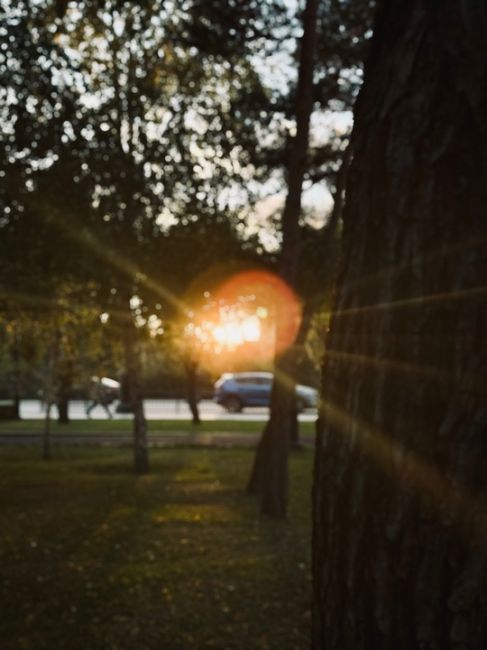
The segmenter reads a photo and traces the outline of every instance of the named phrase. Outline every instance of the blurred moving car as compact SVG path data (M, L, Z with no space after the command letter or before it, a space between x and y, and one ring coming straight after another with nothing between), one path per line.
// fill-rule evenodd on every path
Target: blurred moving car
M232 414L240 412L246 407L255 406L269 406L273 377L272 373L264 372L241 372L239 373L225 373L215 382L214 400ZM298 411L310 408L316 408L318 403L318 391L314 388L297 384L296 389Z

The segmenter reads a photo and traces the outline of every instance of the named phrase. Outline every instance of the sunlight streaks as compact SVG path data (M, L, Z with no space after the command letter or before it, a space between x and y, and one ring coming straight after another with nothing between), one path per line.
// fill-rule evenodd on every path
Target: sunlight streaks
M447 248L441 247L422 255L418 255L394 265L385 267L372 273L353 280L354 281L347 280L346 283L350 287L354 287L356 295L365 294L370 286L381 286L386 276L389 282L395 282L401 274L406 272L410 273L413 269L416 273L420 267L425 274L427 267L433 267L440 264L443 259L456 255L471 255L475 249L483 251L487 245L487 236L480 234L479 236L473 237L459 242L455 245ZM423 297L428 300L432 296L442 297L452 295L448 293L439 293ZM463 290L452 293L459 298L463 297ZM473 292L484 289L483 287L473 288ZM409 304L409 299L404 299L405 305ZM340 314L349 310L337 310ZM417 298L410 298L411 301L416 302Z
M421 306L444 302L462 300L472 298L481 297L487 294L487 285L480 286L449 292L442 292L391 301L337 310L328 313L333 317L337 317L370 313L375 311L388 310L412 306Z
M429 499L443 517L451 518L468 534L474 533L476 540L483 543L487 542L487 504L479 500L457 481L444 476L438 468L427 463L390 436L368 425L324 399L321 404L318 429L322 432L317 441L317 449L326 454L326 438L336 432L343 436L344 444L348 444L349 451L359 449L389 476L396 479L403 487ZM323 435L328 424L328 430Z
M151 291L159 297L165 300L179 311L184 313L188 312L188 307L172 292L159 283L154 281L133 262L126 257L122 256L108 246L106 242L101 240L90 230L84 225L73 223L73 220L65 220L58 210L51 207L41 206L41 211L45 214L49 214L49 221L70 239L94 253L96 257L110 266Z
M428 381L443 384L447 383L454 380L453 374L449 373L444 370L430 366L419 366L415 364L397 360L377 357L354 353L343 352L327 348L325 353L326 357L341 362L363 366L371 368L378 368L398 374L403 374L419 377ZM485 389L482 378L463 375L465 379L470 380L479 384L479 389Z

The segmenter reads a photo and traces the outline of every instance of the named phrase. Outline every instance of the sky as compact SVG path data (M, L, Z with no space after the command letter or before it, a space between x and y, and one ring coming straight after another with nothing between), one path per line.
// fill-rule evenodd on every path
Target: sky
M286 194L286 190L281 181L277 184L274 178L262 187L265 198L255 204L254 208L249 218L250 229L256 228L261 229L261 240L265 247L270 250L276 249L279 244L273 228L266 226L270 217L283 207ZM268 87L284 92L291 82L296 80L297 70L293 54L296 47L296 40L292 39L287 43L281 43L278 49L274 55L263 60L255 60L256 67ZM353 118L352 112L332 112L318 114L316 110L312 117L310 140L312 144L318 144L327 140L331 131L345 133L351 129ZM314 213L314 223L318 228L324 224L333 204L332 196L325 181L321 181L310 187L305 187L302 196L302 203L305 211ZM290 16L295 15L298 7L304 3L297 0L285 0ZM301 36L299 30L295 37Z

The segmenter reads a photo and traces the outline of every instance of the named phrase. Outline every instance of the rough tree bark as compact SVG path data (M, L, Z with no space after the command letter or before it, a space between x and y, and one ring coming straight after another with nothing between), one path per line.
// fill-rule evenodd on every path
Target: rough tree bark
M249 493L261 493L261 513L276 517L285 517L287 510L288 476L288 457L295 405L292 354L287 352L276 355L274 365L274 380L271 393L270 418L262 434L256 453L248 487ZM282 245L280 259L280 275L291 287L295 283L299 254L299 220L301 213L302 186L307 164L310 118L313 106L313 76L318 0L307 0L303 17L303 36L301 41L296 113L296 134L288 167L287 194L282 216ZM286 315L278 312L285 307L277 304L276 340L280 340L282 325Z
M487 647L487 527L486 523L487 451L487 145L487 3L474 0L386 0L380 8L363 89L357 104L353 139L354 155L347 186L343 259L324 365L322 393L324 404L318 428L313 509L313 650L479 650Z

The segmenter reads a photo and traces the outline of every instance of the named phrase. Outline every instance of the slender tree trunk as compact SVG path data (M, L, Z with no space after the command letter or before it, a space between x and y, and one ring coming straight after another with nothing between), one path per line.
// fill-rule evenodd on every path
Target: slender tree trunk
M69 396L72 385L73 377L73 363L70 352L61 328L57 325L55 336L55 350L52 371L52 385L55 389L52 396L53 400L53 405L55 405L58 413L58 423L69 423Z
M289 351L287 357L285 353L280 356L276 365L280 370L275 372L270 401L271 405L270 416L258 443L251 472L247 486L247 493L261 496L261 510L263 514L276 517L285 517L287 511L288 491L288 457L292 436L293 421L295 413L294 384L291 383L291 393L285 379L291 375L287 370L287 365L294 367Z
M14 395L13 403L14 402L13 408L13 412L12 416L14 420L19 420L21 419L20 410L21 400L20 393L16 391Z
M61 423L69 423L70 420L69 415L69 396L72 385L73 374L71 364L68 360L63 362L68 365L59 372L59 382L57 400L56 404L58 413L58 421Z
M294 371L295 370L304 352L304 348L310 325L312 313L308 305L304 304L303 309L301 323L295 342L290 352L292 356L290 363ZM299 421L298 417L300 410L295 388L295 383L293 382L294 391L290 396L291 401L290 444L293 450L301 449L299 430Z
M59 400L56 404L58 413L58 419L59 423L70 423L69 412L69 401L67 397L63 397L63 398Z
M271 396L270 419L264 430L256 453L248 487L248 491L252 493L261 492L261 513L276 517L285 517L287 510L288 476L288 455L293 425L293 410L295 385L294 370L290 355L284 353L276 357L274 364L274 380ZM300 60L296 108L297 130L288 167L288 189L282 217L282 246L280 260L280 275L291 287L295 283L300 247L300 225L302 185L307 164L310 118L313 106L313 77L318 0L307 0L303 20L303 36L300 48ZM277 338L279 339L282 322L277 316Z
M325 255L329 252L337 235L342 220L345 201L344 190L351 158L351 144L349 143L343 155L342 161L337 176L333 198L333 208L330 216L323 228L320 239ZM294 368L298 364L299 358L303 353L303 348L307 339L312 320L313 314L317 307L310 298L303 306L302 322L293 348L294 358ZM291 449L301 449L299 434L299 407L295 393L293 397L294 401L291 418ZM330 265L329 272L329 282L331 287L335 280L335 271L334 266Z
M49 400L46 404L46 407L44 421L42 441L42 459L46 461L50 460L52 456L51 451L51 441L50 437L51 425L51 412L52 404Z
M16 320L14 327L14 338L13 345L11 349L11 353L13 364L13 391L14 411L13 415L14 419L19 420L20 418L21 373L20 360L20 335L18 322Z
M340 224L343 220L343 216L345 204L345 191L352 155L352 142L350 141L345 149L336 178L335 187L333 194L333 206L330 217L325 226L330 238L334 237Z
M133 439L134 469L135 473L140 475L148 473L150 469L147 439L147 423L144 412L143 401L140 389L140 364L139 353L137 344L135 327L130 316L130 318L125 325L125 342L126 388L133 417Z
M56 379L55 376L59 339L56 331L53 338L48 347L47 356L46 372L44 388L45 414L42 441L42 459L46 461L50 460L52 456L51 451L51 440L50 436L51 430L51 411L53 403L56 401L57 393Z
M198 368L198 363L193 360L189 360L185 364L187 387L187 400L192 416L192 422L195 426L201 422L199 413L198 400L197 372Z
M318 429L313 506L313 650L479 650L487 647L487 471L487 341L485 331L487 316L487 61L485 46L487 3L457 0L446 2L387 0L382 5L355 117L354 156L347 183L343 260L323 368L322 407Z
M63 350L61 351L62 357L59 364L57 403L56 401L59 422L69 423L69 397L73 384L73 361L69 351Z
M132 405L130 399L130 390L128 376L127 377L126 367L120 379L121 386L120 389L119 402L115 412L119 413L132 413Z

